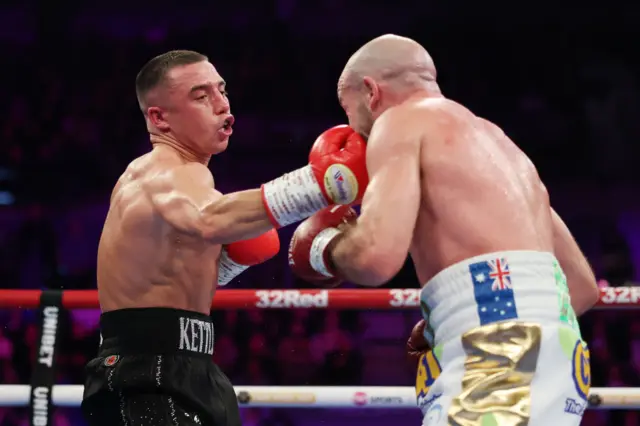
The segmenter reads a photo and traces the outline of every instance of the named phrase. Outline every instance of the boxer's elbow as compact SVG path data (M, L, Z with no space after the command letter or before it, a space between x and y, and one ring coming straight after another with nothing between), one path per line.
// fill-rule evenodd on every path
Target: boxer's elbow
M584 258L584 260L579 267L569 269L566 277L573 309L576 315L580 316L594 306L598 301L600 297L600 291L594 273Z
M273 228L262 203L259 190L250 190L225 195L212 200L198 209L198 219L199 229L203 238L208 241L215 244L226 244L259 236Z
M381 247L374 245L369 245L368 247L364 247L357 256L358 269L360 270L363 278L360 283L362 285L376 287L383 285L392 279L399 271L402 267L405 259L397 256Z
M216 212L213 208L209 210L204 210L199 213L196 227L201 238L212 244L226 244L255 237L255 232L249 232L250 228L250 224L241 217L225 212Z
M197 224L195 227L200 238L213 244L224 244L228 240L227 235L227 231L229 230L229 226L224 223L225 222L224 217L213 217L209 215L205 216L203 215L197 220Z
M599 301L601 293L597 283L594 278L591 282L589 289L588 309L589 309L595 305Z
M579 316L586 312L596 304L600 298L600 291L594 278L589 280L584 281L580 288L572 292L571 297L572 306L577 316Z
M157 196L153 199L156 210L166 222L180 232L200 238L208 240L215 239L221 226L218 215L212 214L205 208L200 208L188 198L175 196Z
M239 226L238 220L227 212L221 210L216 201L197 208L194 207L189 213L182 216L189 222L189 227L194 235L195 234L200 238L214 244L223 244L228 242L229 234L233 232L235 228Z

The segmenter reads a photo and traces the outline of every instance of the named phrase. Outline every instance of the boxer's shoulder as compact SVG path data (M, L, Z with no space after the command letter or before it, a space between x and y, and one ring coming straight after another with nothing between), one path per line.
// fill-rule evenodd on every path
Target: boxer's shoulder
M392 126L402 125L407 132L413 132L423 130L433 126L441 125L447 122L443 118L460 114L459 108L465 108L456 103L445 98L419 98L402 103L390 108L382 114L379 120Z
M422 114L421 108L413 102L405 102L389 108L381 114L372 127L371 134L372 138L376 134L382 137L382 139L387 139L387 133L394 136L395 139L403 138L404 135L411 135L416 136L416 130L420 130L422 126L420 118Z
M198 163L189 163L170 168L167 170L168 176L179 179L186 179L193 180L195 183L209 185L213 184L213 177L209 169L205 165Z
M213 176L207 167L198 163L189 163L187 164L168 164L158 165L145 173L142 179L146 189L155 192L167 192L186 185L213 187Z
M422 101L407 101L391 107L386 110L379 118L376 122L381 121L384 123L391 123L395 124L408 122L420 115L423 111Z

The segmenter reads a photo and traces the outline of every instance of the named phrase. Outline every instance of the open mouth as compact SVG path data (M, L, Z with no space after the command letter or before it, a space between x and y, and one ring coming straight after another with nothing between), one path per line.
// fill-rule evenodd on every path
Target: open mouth
M223 125L220 130L220 132L227 136L231 135L233 131L232 126L235 120L233 116L229 116L224 120Z
M223 129L226 130L231 129L232 126L235 120L233 116L229 116L224 122L223 125Z

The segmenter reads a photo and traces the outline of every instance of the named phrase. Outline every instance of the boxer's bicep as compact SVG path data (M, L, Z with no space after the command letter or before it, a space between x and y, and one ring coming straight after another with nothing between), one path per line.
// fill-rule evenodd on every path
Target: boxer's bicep
M410 131L410 126L405 126L387 119L370 136L367 151L367 166L370 177L370 182L363 200L362 213L358 221L358 227L371 238L369 244L372 261L383 269L382 274L388 279L395 275L405 262L413 236L414 227L417 219L420 201L420 169L419 152L420 146L417 134Z
M149 185L151 198L155 208L166 221L180 231L198 236L215 244L225 244L257 237L273 228L262 201L261 191L258 189L242 191L223 195L213 188L213 179L207 168L201 164L190 163L166 175L152 179Z
M207 205L221 196L213 189L213 180L208 170L204 166L197 164L188 164L149 179L145 184L145 188L154 207L163 219L180 231L205 237L210 233L214 224L208 222L202 213Z
M581 315L595 304L599 297L599 292L594 274L587 260L581 251L577 243L566 225L555 211L551 209L553 233L554 245L554 253L567 278L567 285L569 289L572 305L577 315Z

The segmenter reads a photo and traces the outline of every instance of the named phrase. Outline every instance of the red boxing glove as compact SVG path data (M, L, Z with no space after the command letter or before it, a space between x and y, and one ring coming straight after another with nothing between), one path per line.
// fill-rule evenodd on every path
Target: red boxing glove
M220 257L218 273L218 286L223 286L227 284L234 278L249 267L263 262L271 258L277 254L280 248L280 243L277 231L273 229L253 239L239 241L223 246Z
M321 187L324 196L331 204L348 205L360 203L368 184L368 173L366 167L366 143L362 136L346 125L341 125L324 132L315 142L309 154L309 163L318 182L325 182Z
M429 351L431 347L424 336L424 332L426 325L424 318L415 325L407 342L406 346L409 359L416 364L417 364L421 356L425 353Z
M350 206L333 206L320 211L300 224L294 233L290 243L288 254L289 264L295 275L305 280L324 287L334 287L341 284L342 280L334 276L327 264L328 253L327 248L330 242L341 232L337 227L343 224L357 220L357 214Z
M368 173L366 167L366 141L349 126L340 125L326 131L318 137L311 149L308 165L262 185L262 199L272 223L278 228L304 219L332 204L347 205L359 202L362 198L368 182Z

